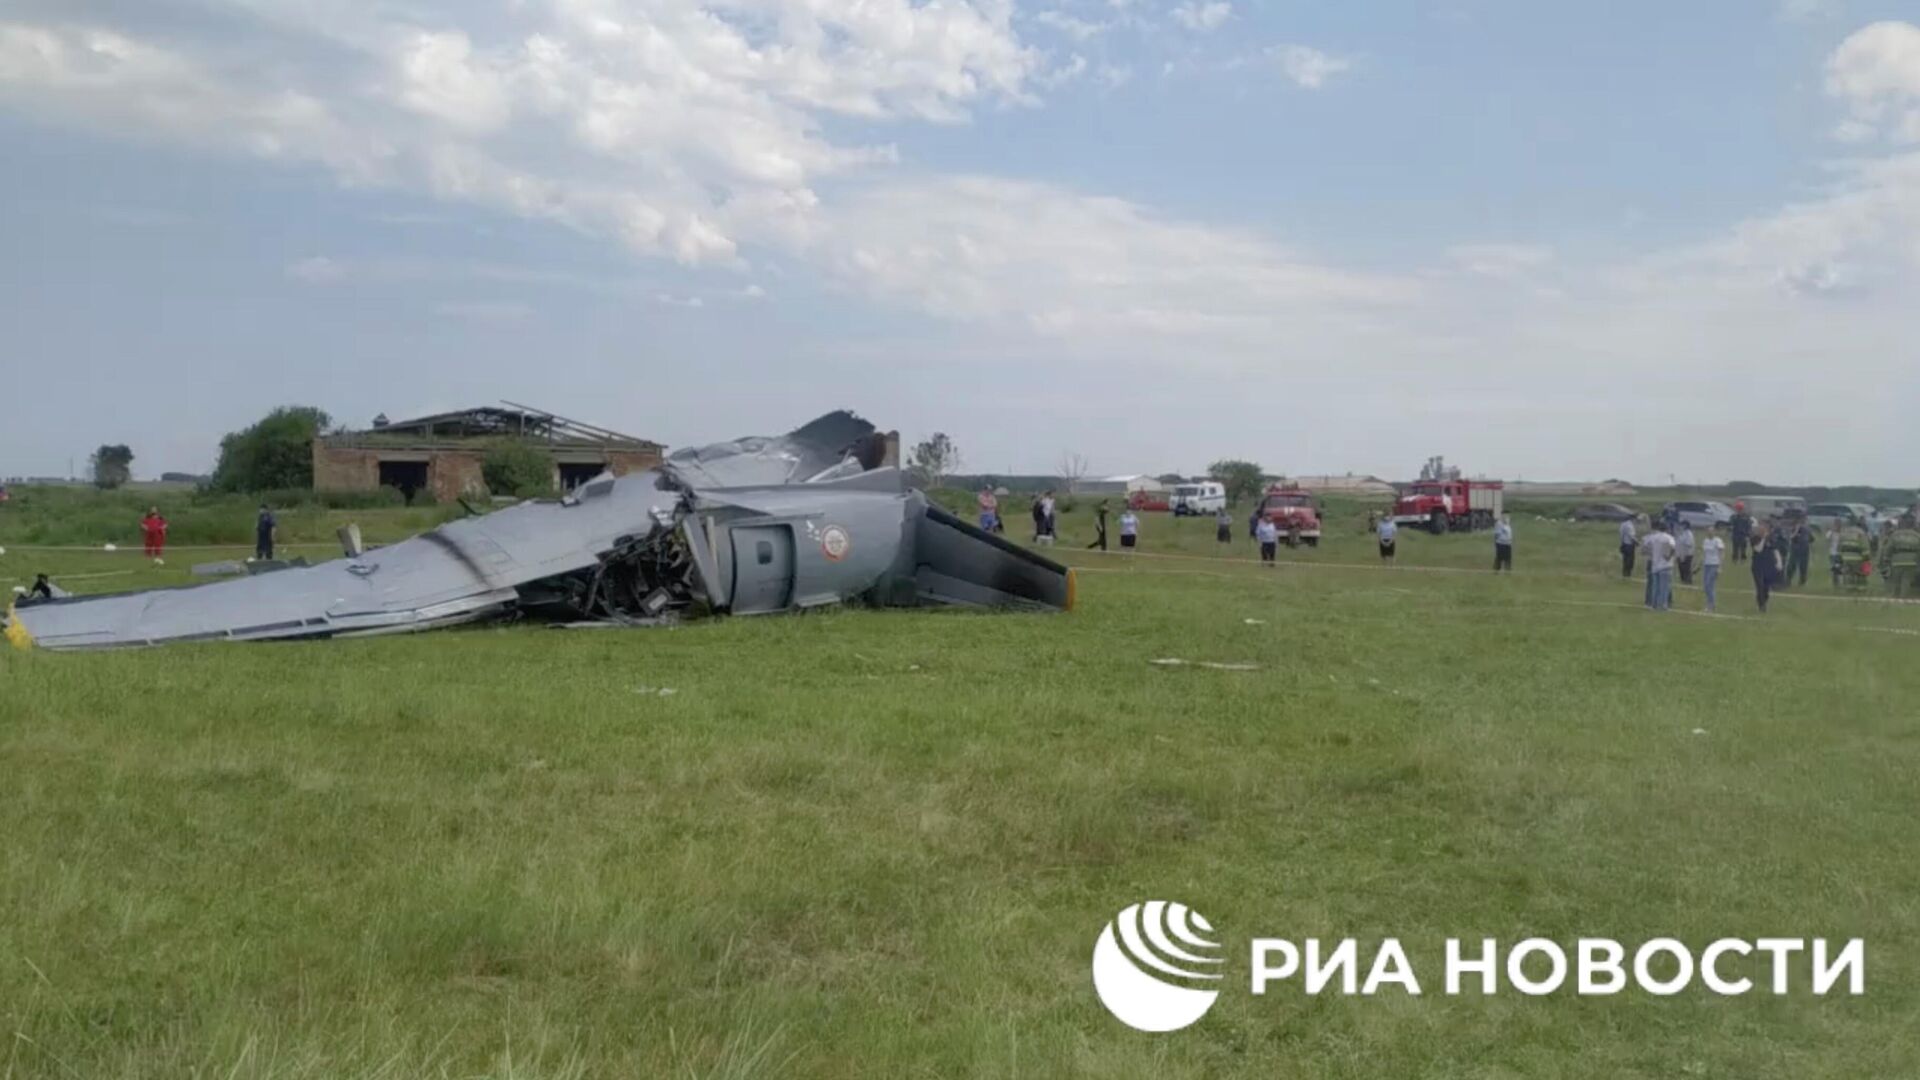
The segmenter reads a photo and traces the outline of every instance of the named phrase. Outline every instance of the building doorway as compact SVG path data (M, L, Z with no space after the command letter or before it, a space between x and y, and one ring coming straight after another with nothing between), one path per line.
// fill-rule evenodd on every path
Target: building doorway
M570 491L589 481L607 469L607 465L601 462L579 463L561 462L558 466L561 491Z
M429 464L424 461L396 461L380 460L378 464L378 482L381 487L392 487L398 489L409 504L413 502L416 494L429 486Z

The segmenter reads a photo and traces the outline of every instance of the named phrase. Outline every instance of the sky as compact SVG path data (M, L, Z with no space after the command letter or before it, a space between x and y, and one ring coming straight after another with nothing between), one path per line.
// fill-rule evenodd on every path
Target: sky
M131 445L136 476L211 469L220 437L281 404L316 404L347 425L510 399L676 446L786 430L827 409L849 407L914 441L944 430L972 472L1054 472L1071 453L1098 475L1199 471L1216 458L1250 458L1273 472L1412 475L1428 455L1504 478L1920 485L1920 0L1696 0L1673 2L1096 0L3 0L0 25L0 475L63 475L103 442Z

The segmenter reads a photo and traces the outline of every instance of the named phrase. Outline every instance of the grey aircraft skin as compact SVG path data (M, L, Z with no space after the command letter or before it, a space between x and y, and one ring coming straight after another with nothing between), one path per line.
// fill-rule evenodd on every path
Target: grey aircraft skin
M674 452L657 469L616 477L603 473L560 501L538 500L447 523L411 539L325 563L188 587L22 603L11 615L34 646L50 649L106 648L217 640L245 641L367 635L415 631L519 614L572 624L644 625L699 614L765 614L847 603L887 606L948 605L1063 611L1072 607L1071 571L948 514L909 487L898 468L876 466L880 445L872 425L845 412L829 414L783 437L747 439Z

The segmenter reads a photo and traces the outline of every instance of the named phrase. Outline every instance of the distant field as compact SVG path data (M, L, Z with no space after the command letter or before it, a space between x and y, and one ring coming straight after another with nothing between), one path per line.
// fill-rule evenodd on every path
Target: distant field
M498 626L390 639L0 657L0 1077L1040 1077L1851 1078L1920 1076L1920 869L1912 839L1920 810L1920 607L1835 599L1823 576L1758 619L1739 567L1723 582L1722 618L1640 611L1638 582L1619 581L1612 530L1518 516L1518 573L1493 578L1488 535L1403 536L1399 569L1380 570L1359 504L1341 507L1326 545L1262 569L1245 541L1215 545L1210 524L1148 517L1141 556L1090 553L1084 501L1054 553L1080 567L1081 610L1061 617L855 611L601 633ZM1094 935L1121 906L1160 896L1204 911L1242 964L1250 934L1406 939L1415 953L1444 937L1866 937L1870 955L1865 997L1357 998L1230 994L1193 1029L1157 1037L1130 1032L1100 1009L1087 975ZM184 551L155 569L133 552L28 550L6 539L0 579L51 570L84 592L187 582ZM405 509L344 513L386 540L418 526ZM1251 672L1154 666L1162 657L1255 665Z

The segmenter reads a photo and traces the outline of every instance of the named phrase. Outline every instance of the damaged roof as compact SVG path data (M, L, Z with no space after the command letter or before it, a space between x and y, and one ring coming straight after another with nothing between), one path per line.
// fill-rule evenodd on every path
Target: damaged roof
M510 438L537 441L555 445L627 448L658 451L665 447L660 443L563 417L557 414L503 401L500 406L483 406L394 421L377 416L370 428L333 433L321 439L330 445L403 438L420 441Z

